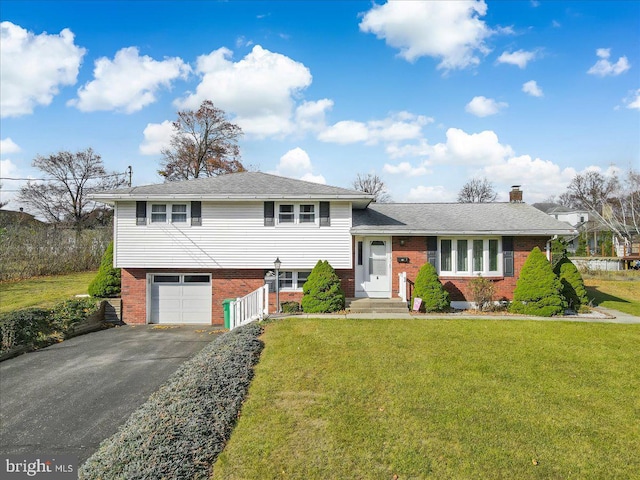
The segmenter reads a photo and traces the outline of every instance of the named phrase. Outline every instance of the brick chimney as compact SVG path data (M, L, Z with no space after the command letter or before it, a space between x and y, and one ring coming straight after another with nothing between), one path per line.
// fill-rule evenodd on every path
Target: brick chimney
M523 193L521 189L520 191L520 185L513 185L509 195L510 202L513 203L522 203L523 201Z

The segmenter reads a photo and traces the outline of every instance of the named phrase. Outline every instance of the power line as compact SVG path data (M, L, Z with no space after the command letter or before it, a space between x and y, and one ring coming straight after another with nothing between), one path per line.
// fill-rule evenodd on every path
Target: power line
M0 177L0 180L26 181L71 181L76 179L74 178L66 178L62 179L58 178L30 178L8 177ZM131 175L129 171L125 172L99 176L91 177L89 179L97 179L115 177L127 175Z

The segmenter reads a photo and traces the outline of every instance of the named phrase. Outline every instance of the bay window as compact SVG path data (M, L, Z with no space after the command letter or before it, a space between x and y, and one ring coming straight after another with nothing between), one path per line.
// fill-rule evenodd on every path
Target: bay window
M464 238L454 239L440 238L439 243L439 270L442 275L461 276L475 276L479 274L485 276L497 276L502 275L502 253L500 240L496 238Z

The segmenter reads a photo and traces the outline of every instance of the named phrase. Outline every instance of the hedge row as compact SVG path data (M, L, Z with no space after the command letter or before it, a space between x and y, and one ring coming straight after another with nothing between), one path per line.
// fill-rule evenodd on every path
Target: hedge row
M21 346L30 346L38 348L63 340L66 336L74 330L75 326L97 311L99 305L96 299L84 298L71 300L60 303L49 309L33 308L18 310L0 316L0 352Z
M253 366L257 363L263 344L258 338L262 330L258 324L252 323L220 336L185 364L128 419L118 432L101 444L97 452L82 465L79 471L79 479L192 479L209 478L212 465L230 437L253 375Z

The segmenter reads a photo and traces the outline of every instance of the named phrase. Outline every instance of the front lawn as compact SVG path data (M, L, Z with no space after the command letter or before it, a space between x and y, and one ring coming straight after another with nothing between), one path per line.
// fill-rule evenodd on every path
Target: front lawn
M589 299L594 299L594 304L597 305L614 309L640 317L640 272L628 272L634 275L616 279L614 279L602 275L596 276L585 276L584 280Z
M71 298L77 294L86 294L89 283L96 276L96 271L89 271L62 275L39 277L18 281L0 282L0 313L6 312L29 307L50 307L57 303Z
M637 443L640 436L640 398L637 391L640 380L640 330L639 326L558 322L471 320L399 320L289 319L268 324L262 338L266 345L235 431L215 466L213 478L238 479L291 478L317 479L422 478L597 479L634 477L640 469Z

